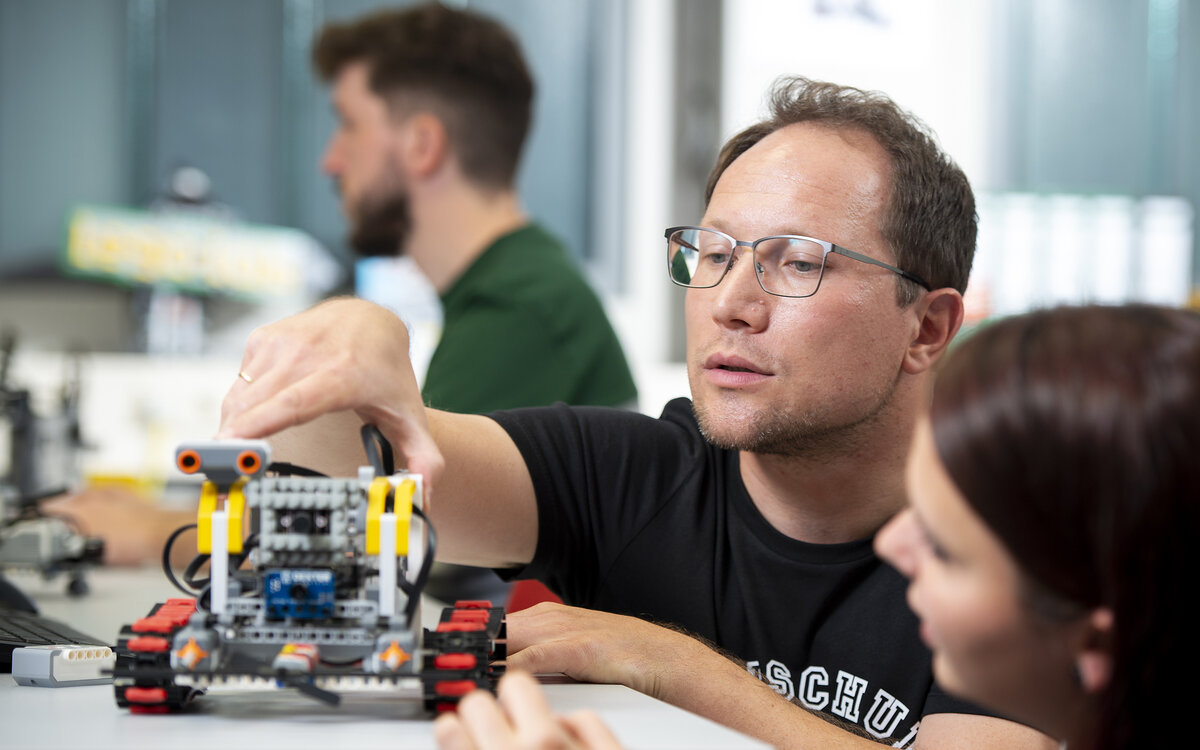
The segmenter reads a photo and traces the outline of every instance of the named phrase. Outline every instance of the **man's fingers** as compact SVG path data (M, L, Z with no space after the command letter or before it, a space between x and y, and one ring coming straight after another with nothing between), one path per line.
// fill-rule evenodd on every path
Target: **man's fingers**
M242 369L235 375L234 380L221 405L221 421L218 437L261 437L271 434L256 428L257 424L248 420L247 415L265 404L278 403L277 399L287 390L312 378L317 372L316 363L284 358L284 352L280 352L277 357L252 357L248 353L243 359ZM318 393L324 391L333 392L331 388L313 388ZM260 418L273 410L269 408L258 414ZM324 378L338 382L335 378L326 373ZM299 397L299 394L292 394L288 398Z
M407 332L399 318L389 311L361 300L342 299L326 301L307 311L255 330L249 337L240 366L240 376L234 381L222 406L221 436L263 436L273 429L313 418L316 408L353 409L368 405L389 408L383 400L397 392L387 386L394 377L404 378L409 366ZM301 393L294 402L278 401L279 397L319 373L322 384L311 393ZM249 414L265 422L250 424ZM412 397L420 404L419 392Z
M320 304L309 310L255 330L248 339L240 367L222 403L217 438L265 438L333 412L352 411L381 430L398 455L399 464L424 477L424 503L429 510L434 487L445 461L432 437L420 391L408 357L407 329L395 314L377 305L354 299L335 299ZM320 432L302 433L318 444L327 438Z
M520 611L508 614L506 618L509 653L520 652L532 646L543 645L566 637L583 635L597 626L596 613L590 610L568 606L557 602L543 602ZM546 670L532 669L533 673Z
M592 682L622 684L654 696L658 690L656 674L669 653L696 643L692 638L637 618L556 604L545 603L507 616L508 666L536 672L561 672L575 679Z
M563 658L563 654L571 648L569 643L564 644L560 641L549 641L541 643L533 644L507 655L506 664L508 669L516 669L528 671L532 673L555 673L560 672L570 675L571 669L567 659Z
M228 419L222 422L217 438L257 438L269 436L289 427L307 422L323 414L339 410L340 394L325 385L325 379L318 376L307 376L285 387L260 401L255 401L248 391L241 403Z
M424 511L429 512L432 507L433 489L445 466L445 460L430 432L430 428L422 406L418 406L416 412L393 415L386 425L377 424L387 437L393 448L398 453L401 464L411 472L421 475L424 479ZM369 413L359 413L366 423L372 421Z
M506 660L509 667L534 673L561 672L580 679L592 654L593 638L599 635L584 615L590 612L556 603L540 603L533 607L508 615L506 622L509 652Z
M506 660L508 668L527 671L533 673L562 673L574 679L590 682L623 682L619 673L613 665L601 663L605 659L621 655L605 653L604 648L596 645L592 636L603 637L603 634L593 632L580 634L567 634L530 645L514 653L509 653Z

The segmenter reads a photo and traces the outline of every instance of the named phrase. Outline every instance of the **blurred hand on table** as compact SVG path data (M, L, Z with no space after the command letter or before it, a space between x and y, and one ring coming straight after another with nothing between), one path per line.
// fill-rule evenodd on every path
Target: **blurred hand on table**
M480 690L462 698L456 713L443 714L434 724L435 737L441 750L618 750L620 746L615 737L595 713L586 711L560 717L554 714L541 687L528 672L510 671L499 683L496 697Z
M117 566L133 566L160 561L165 541L172 532L181 526L195 521L195 512L164 509L131 488L120 486L99 486L65 494L42 503L41 508L46 514L64 517L74 524L82 535L100 537L104 542L104 563ZM172 552L172 564L183 565L196 554L193 537L179 540Z

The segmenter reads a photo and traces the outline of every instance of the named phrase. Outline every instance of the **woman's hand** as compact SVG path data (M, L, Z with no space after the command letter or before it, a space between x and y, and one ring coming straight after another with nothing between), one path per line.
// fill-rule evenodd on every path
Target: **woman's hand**
M510 670L500 682L495 698L483 691L477 691L462 698L457 713L442 714L434 724L435 737L441 750L619 750L620 746L615 737L593 712L580 712L567 716L557 716L553 713L539 684L528 672Z

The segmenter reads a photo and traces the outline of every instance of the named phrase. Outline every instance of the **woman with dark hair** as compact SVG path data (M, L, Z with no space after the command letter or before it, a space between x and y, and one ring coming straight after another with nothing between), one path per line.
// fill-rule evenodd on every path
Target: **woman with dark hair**
M1191 685L1200 668L1190 634L1200 567L1193 552L1200 539L1200 314L1147 306L1095 307L1044 310L990 324L959 346L938 376L930 419L918 428L909 460L908 479L911 506L878 534L875 548L911 580L908 600L922 620L922 634L934 652L936 677L943 687L1067 741L1070 750L1158 748L1190 735Z

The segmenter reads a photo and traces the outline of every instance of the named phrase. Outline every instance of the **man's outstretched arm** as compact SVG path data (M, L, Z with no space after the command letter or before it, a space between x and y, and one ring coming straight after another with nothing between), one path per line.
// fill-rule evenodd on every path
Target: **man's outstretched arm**
M365 461L359 429L365 421L379 427L397 452L397 464L425 476L428 508L439 535L439 557L448 561L499 567L520 565L531 561L537 540L537 512L532 480L516 445L499 425L486 417L438 412L424 407L408 355L408 329L391 311L360 299L336 299L255 331L247 345L241 368L250 380L238 378L224 399L219 438L272 438L275 458L333 475L352 476Z

